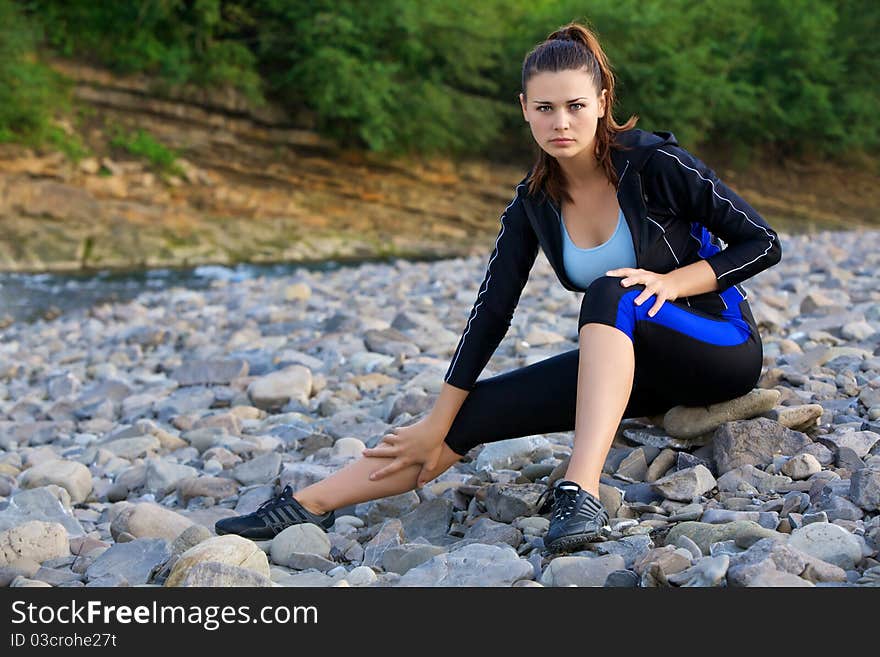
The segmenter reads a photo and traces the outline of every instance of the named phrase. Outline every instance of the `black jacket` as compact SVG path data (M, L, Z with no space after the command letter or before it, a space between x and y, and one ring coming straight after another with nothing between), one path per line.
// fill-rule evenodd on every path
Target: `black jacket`
M678 145L672 132L649 132L634 128L618 135L617 143L630 150L612 149L612 161L619 179L617 198L632 234L638 268L662 274L705 258L716 274L720 290L679 299L691 307L718 315L726 306L719 293L781 261L781 248L778 237L756 210L722 182L708 166ZM511 325L514 312L540 246L564 288L584 292L566 277L558 216L559 208L543 191L534 196L527 194L530 172L515 188L515 196L500 217L501 226L474 304L443 381L469 391Z

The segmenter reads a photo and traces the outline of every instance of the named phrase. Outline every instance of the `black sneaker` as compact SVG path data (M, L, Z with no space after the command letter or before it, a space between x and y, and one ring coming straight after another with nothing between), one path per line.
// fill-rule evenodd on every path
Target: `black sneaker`
M565 480L558 480L552 488L548 487L540 496L538 502L538 513L542 514L550 510L552 497L552 514L549 528L544 537L545 547L552 552L572 551L598 539L606 537L610 532L608 525L608 514L600 500L580 487L576 482Z
M330 511L322 515L317 515L304 508L293 496L292 488L288 484L278 496L266 501L252 513L240 516L221 519L215 523L215 530L218 535L235 534L254 540L269 540L286 528L295 524L312 523L326 530L333 526L335 519L335 511Z

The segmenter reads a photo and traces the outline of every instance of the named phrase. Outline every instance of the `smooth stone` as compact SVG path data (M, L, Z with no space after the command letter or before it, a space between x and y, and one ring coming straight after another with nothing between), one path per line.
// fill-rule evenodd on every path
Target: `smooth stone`
M478 470L487 469L491 470L510 469L517 470L528 464L542 460L552 454L552 448L550 442L542 436L527 436L489 443L481 450L474 463L474 467Z
M569 586L588 587L599 587L603 586L611 573L625 568L624 558L616 554L608 554L603 556L593 557L563 556L554 558L549 564L540 577L539 583L547 587L565 587Z
M845 569L852 569L862 558L861 546L857 538L838 525L820 522L808 524L793 531L789 540L790 546L812 556Z
M384 551L382 558L382 566L386 571L393 572L403 575L409 570L421 564L446 551L444 547L422 544L407 543L402 545L391 547Z
M133 585L148 583L152 574L171 557L171 553L166 540L161 538L141 538L130 542L114 544L95 559L86 571L86 576L90 580L101 578L111 574L121 575L128 582Z
M781 469L782 473L790 477L794 480L805 480L817 472L821 471L822 467L816 457L810 454L801 453L793 456L784 463Z
M181 554L175 563L164 585L170 587L182 585L188 571L199 562L218 562L251 570L268 578L270 577L268 559L265 553L257 547L254 542L239 536L230 534L214 537L200 543Z
M278 475L281 464L281 455L276 452L269 452L255 457L236 466L231 471L232 476L241 484L247 486L259 484L270 483Z
M752 521L738 520L723 524L714 524L691 521L681 522L671 528L666 537L666 543L674 545L678 536L683 534L689 537L699 548L703 554L711 554L710 547L713 543L730 540L735 540L737 545L741 547L748 547L754 542L768 536L783 538L787 536L763 527Z
M163 496L176 487L178 481L198 475L198 470L192 467L175 463L159 458L149 458L146 465L145 484L146 490Z
M846 431L841 433L827 434L818 437L817 440L829 446L833 449L839 449L844 446L852 449L859 458L864 458L870 452L873 447L880 439L880 434L872 431Z
M240 488L235 480L223 477L197 476L181 479L176 482L177 497L182 505L186 505L190 499L198 497L209 497L217 500L235 496Z
M273 581L266 576L249 568L241 567L226 563L210 561L204 561L195 564L190 568L177 586L188 587L273 587Z
M627 569L633 568L633 564L655 547L653 542L649 536L642 534L637 535L625 536L615 541L608 541L596 543L595 548L599 554L614 554L624 558L624 567Z
M19 478L19 484L22 488L31 489L53 484L60 486L67 490L73 503L77 504L85 501L92 490L92 475L86 466L79 462L59 459L47 461L36 465L24 471Z
M86 533L79 522L70 512L70 497L67 490L56 485L48 485L40 488L19 491L12 496L7 507L0 512L0 532L30 521L40 521L61 524L70 537L81 536Z
M713 430L725 423L737 420L744 420L755 417L773 408L779 400L780 393L775 390L755 389L740 397L707 406L693 407L677 406L669 410L664 416L663 427L671 436L679 438L693 438Z
M307 405L312 389L312 373L310 369L301 365L293 365L283 369L255 379L248 386L247 391L254 406L267 410L279 408L292 399Z
M68 534L60 523L34 520L25 522L0 533L0 567L8 566L23 558L41 563L51 559L70 555Z
M806 404L794 406L781 406L773 409L762 415L788 428L801 431L816 425L824 412L824 408L819 404Z
M515 527L505 523L497 522L487 517L481 517L472 525L467 529L462 540L477 542L487 544L500 543L504 543L516 548L522 543L523 535L521 531ZM407 531L407 536L413 536L415 535Z
M428 561L409 570L398 581L398 586L415 587L427 586L450 587L473 586L479 587L498 586L508 587L518 580L531 578L533 574L532 565L527 561L518 557L515 550L508 546L469 544L452 551L436 555Z
M169 378L176 380L179 386L186 386L216 384L228 384L234 380L247 375L249 369L247 361L236 359L218 359L214 360L187 360L170 372Z
M311 523L301 523L303 524L292 525L286 528L273 538L271 542L270 555L273 562L280 565L288 565L288 556L293 553L305 553L317 555L325 558L329 557L331 545L330 541L323 529Z
M191 520L161 505L149 502L137 503L120 502L121 508L110 524L110 534L118 541L117 536L122 533L126 533L136 538L163 538L170 542L174 540L179 534L193 524Z

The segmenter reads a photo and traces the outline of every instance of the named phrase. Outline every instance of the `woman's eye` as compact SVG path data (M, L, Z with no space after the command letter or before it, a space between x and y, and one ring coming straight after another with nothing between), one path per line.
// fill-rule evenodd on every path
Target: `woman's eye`
M574 103L569 107L576 107L574 106L583 107L583 105L579 103Z
M584 106L583 104L579 103L574 103L569 106L571 107L576 107L580 108ZM546 109L550 109L550 106L540 106L537 108L539 112L540 111Z

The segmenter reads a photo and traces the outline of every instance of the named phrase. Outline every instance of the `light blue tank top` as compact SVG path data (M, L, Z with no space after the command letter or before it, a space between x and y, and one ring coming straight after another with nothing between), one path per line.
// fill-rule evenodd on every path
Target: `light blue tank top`
M636 259L630 229L621 209L618 216L618 224L614 233L608 241L595 247L586 249L576 246L572 241L562 219L561 210L558 215L563 241L563 261L568 279L585 290L595 279L605 275L608 270L627 267L635 269Z

